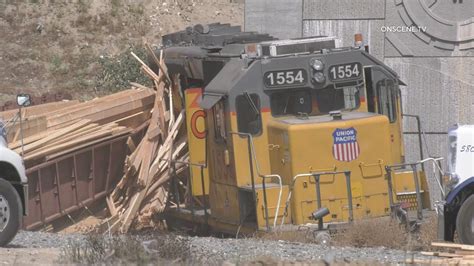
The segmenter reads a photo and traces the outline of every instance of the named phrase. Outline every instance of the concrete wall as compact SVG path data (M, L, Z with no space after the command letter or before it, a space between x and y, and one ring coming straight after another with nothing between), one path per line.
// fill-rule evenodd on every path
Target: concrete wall
M303 0L245 0L245 20L244 29L247 31L256 31L262 33L267 33L282 39L289 38L302 37L302 10Z
M448 1L430 0L310 0L295 1L303 7L297 15L298 9L292 9L292 17L302 18L299 24L292 19L288 26L273 30L275 23L261 23L261 17L286 19L273 10L283 10L293 7L293 1L246 0L246 29L256 30L271 33L280 38L293 37L303 37L315 35L328 35L340 38L344 46L352 45L354 33L362 33L373 54L393 68L408 85L402 89L404 113L421 115L423 130L430 133L426 135L425 155L446 156L446 135L441 134L455 123L474 124L474 1L464 0L452 0ZM415 160L419 159L418 139L416 135L405 135L407 160ZM405 118L404 127L405 131L415 131L415 122ZM433 200L439 199L439 191L434 182L430 182ZM415 32L402 32L401 26L419 29ZM271 9L265 9L265 4L272 3ZM295 36L301 26L301 35ZM253 6L258 6L259 10L254 10ZM395 31L389 31L392 26Z
M376 30L383 26L385 1L376 0L361 0L357 1L349 0L305 0L303 6L303 36L323 35L334 36L341 40L342 46L352 46L354 42L354 33L362 33L372 50L372 54L383 60L383 32Z

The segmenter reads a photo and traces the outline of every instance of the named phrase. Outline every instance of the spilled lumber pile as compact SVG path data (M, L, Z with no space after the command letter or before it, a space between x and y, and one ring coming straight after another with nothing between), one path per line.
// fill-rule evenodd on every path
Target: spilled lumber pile
M153 105L154 97L154 92L149 89L139 88L127 90L103 97L80 103L77 101L69 101L45 104L24 108L22 110L23 126L23 138L28 137L49 131L60 129L73 125L81 120L86 119L93 123L102 125L120 120L124 127L129 125L125 123L136 120L133 116L144 116L145 120L149 118L149 113ZM19 119L16 117L19 111L8 111L4 112L0 112L0 117L4 120L11 120L16 118L16 123L12 124L7 127L9 142L16 142L19 138L20 126ZM143 122L144 119L139 119Z
M150 53L154 58L155 62L160 68L159 76L155 73L140 59L134 55L142 65L141 69L152 79L155 85L156 95L148 129L143 139L136 147L131 155L127 157L125 164L125 172L115 189L107 199L107 203L111 216L100 226L102 231L125 233L132 229L138 229L148 227L156 227L162 225L160 221L156 222L153 217L162 213L166 206L168 198L168 183L175 175L187 170L187 166L182 164L171 164L173 160L188 161L187 142L184 124L184 111L173 103L180 102L180 92L178 77L170 78L162 59L156 58L151 48L147 46Z
M422 265L420 264L429 265L474 265L474 245L467 245L452 243L442 243L434 242L430 245L439 249L444 249L444 251L434 252L421 252L421 255L430 257L432 258L416 259L410 259L405 262L411 264Z
M53 159L76 150L128 134L141 125L148 121L154 100L155 94L151 89L133 88L121 92L81 103L76 101L60 102L34 106L22 109L23 124L23 140L20 135L20 124L17 118L16 123L10 123L7 128L9 143L10 148L23 156L27 166L29 166ZM12 111L0 112L0 117L14 119Z

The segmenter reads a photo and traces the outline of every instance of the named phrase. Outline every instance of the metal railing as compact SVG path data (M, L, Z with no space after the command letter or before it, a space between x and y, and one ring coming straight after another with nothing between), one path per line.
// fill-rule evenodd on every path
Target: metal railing
M348 201L349 215L349 222L353 222L353 207L352 200L351 179L350 181L351 171L333 171L331 172L321 172L307 173L295 175L292 179L291 186L290 184L290 189L285 205L285 211L282 219L281 226L284 222L284 217L286 217L288 213L289 203L291 199L292 194L296 180L302 177L312 177L315 179L316 193L316 197L318 210L322 208L322 203L320 185L320 177L324 175L330 175L345 174ZM319 230L323 229L323 218L318 218L318 228Z
M205 184L204 173L204 169L207 168L207 164L192 163L187 161L175 160L165 159L163 158L159 160L168 162L172 165L172 169L175 170L175 165L178 164L184 164L189 166L190 167L199 167L200 171L201 186L203 198L203 208L206 224L207 226L208 224L208 219L209 215L207 210L208 206L207 201L205 194L206 194ZM193 196L191 194L191 213L193 218L195 217L194 200ZM191 192L192 190L191 176L189 175L188 175L188 188ZM173 176L177 175L173 172ZM179 204L177 204L178 206L178 210L179 208Z
M421 196L421 191L418 176L418 165L422 166L422 170L425 163L430 161L433 162L433 166L438 169L442 176L443 172L438 162L444 159L441 157L437 158L427 158L413 163L409 163L390 165L384 166L387 174L388 192L390 208L392 209L394 205L393 193L392 172L395 170L406 169L406 167L410 167L413 174L415 189L417 205L417 217L420 221L423 217L422 212L423 206ZM444 197L444 191L440 179L434 178L437 182Z
M252 135L248 133L236 132L229 132L230 134L235 135L246 137L248 146L249 154L249 164L252 183L252 189L254 197L254 201L256 204L256 193L255 186L253 165L253 161L255 161L255 167L257 171L257 175L262 179L262 188L264 196L264 205L265 219L267 231L271 231L270 230L268 211L268 207L266 189L266 185L265 180L268 179L277 178L279 183L279 194L273 223L273 227L276 227L282 195L282 179L280 175L276 174L269 174L265 175L261 173L259 164L257 159L253 141Z

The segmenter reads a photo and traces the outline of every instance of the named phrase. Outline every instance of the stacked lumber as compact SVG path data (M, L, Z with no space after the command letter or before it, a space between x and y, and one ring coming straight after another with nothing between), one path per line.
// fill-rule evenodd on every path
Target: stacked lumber
M439 265L474 265L474 245L467 245L452 243L442 243L434 242L430 245L439 249L443 249L446 251L432 252L421 252L420 254L424 256L428 256L433 258L421 259L411 259L406 261L406 263L413 264Z
M146 134L138 145L132 145L133 153L127 157L125 164L125 172L115 189L107 198L107 204L111 217L101 224L102 229L111 232L127 233L131 228L137 229L148 227L158 227L162 221L155 222L153 217L162 213L165 209L168 199L168 185L170 180L178 174L188 169L186 164L174 164L173 161L188 161L186 133L183 125L185 112L174 106L175 100L179 86L178 78L174 76L173 80L169 77L162 59L158 60L148 45L147 47L160 69L159 76L155 73L141 60L132 53L142 65L141 69L152 79L155 85L156 95L151 118Z
M21 141L19 119L14 123L7 125L7 136L10 142L9 147L23 155L25 160L36 160L41 158L52 159L65 152L111 139L128 133L148 121L153 104L155 93L149 88L135 88L81 103L72 101L52 103L23 108L22 113L23 123L22 121L23 141ZM7 119L14 119L18 112L7 111L0 113L0 117Z
M91 123L91 120L83 119L69 126L56 130L49 131L31 136L23 140L23 147L21 141L16 141L8 146L19 154L23 154L24 160L28 162L44 158L42 161L48 161L86 146L88 146L121 136L128 134L133 130L124 126L120 126L116 123L109 123L104 125L100 125L96 123Z

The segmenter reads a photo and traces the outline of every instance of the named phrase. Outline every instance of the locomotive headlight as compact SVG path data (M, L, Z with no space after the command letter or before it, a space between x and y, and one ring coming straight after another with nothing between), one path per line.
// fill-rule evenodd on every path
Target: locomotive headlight
M323 73L321 72L317 72L313 74L313 78L315 82L320 83L324 83L326 79Z
M317 59L316 59L312 61L312 66L314 70L318 71L322 71L324 69L324 65L323 62Z

